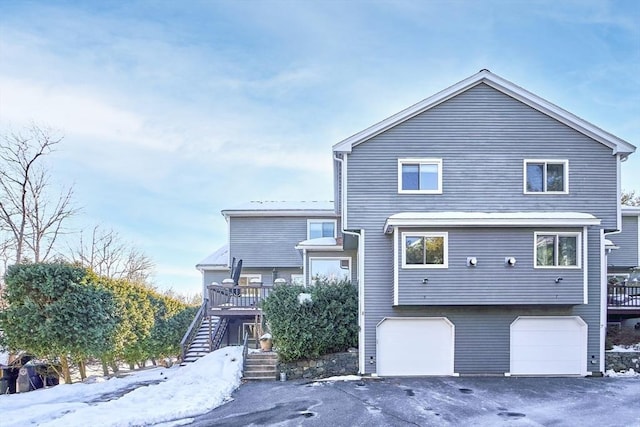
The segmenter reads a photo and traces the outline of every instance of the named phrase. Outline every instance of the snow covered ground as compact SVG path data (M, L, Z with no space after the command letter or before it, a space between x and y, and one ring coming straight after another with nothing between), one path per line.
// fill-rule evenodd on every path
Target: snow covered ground
M0 395L1 427L20 427L28 425L69 427L93 425L108 426L126 426L159 424L173 426L190 422L193 416L205 413L223 404L240 384L242 365L242 347L225 347L210 354L193 363L183 367L155 368L134 373L123 378L114 378L93 383L62 384L54 387L20 394Z

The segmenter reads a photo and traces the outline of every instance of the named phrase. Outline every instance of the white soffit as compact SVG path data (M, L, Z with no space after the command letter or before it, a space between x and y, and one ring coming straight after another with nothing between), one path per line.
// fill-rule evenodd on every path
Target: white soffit
M402 212L388 217L385 223L383 231L388 234L392 232L393 227L449 227L453 226L480 227L519 227L542 226L548 227L552 226L579 227L600 224L601 220L590 214L577 212L452 212Z

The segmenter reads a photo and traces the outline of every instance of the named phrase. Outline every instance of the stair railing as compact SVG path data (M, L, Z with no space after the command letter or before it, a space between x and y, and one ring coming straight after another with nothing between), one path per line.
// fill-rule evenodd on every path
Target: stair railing
M181 361L185 362L186 354L194 339L206 314L207 308L208 299L205 299L203 303L197 312L187 331L182 339L180 344L181 350Z
M228 327L228 319L225 317L221 317L217 323L215 328L213 331L211 338L211 351L215 351L215 350L219 349Z
M249 335L247 331L244 332L243 341L243 368L242 370L244 374L246 363L246 361L248 353L248 341Z

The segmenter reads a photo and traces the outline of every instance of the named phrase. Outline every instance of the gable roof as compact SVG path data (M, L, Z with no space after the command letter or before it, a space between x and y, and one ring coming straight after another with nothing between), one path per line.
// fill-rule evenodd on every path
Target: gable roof
M195 267L200 270L228 270L229 254L229 245L225 244L214 252L201 261Z
M222 215L226 218L233 216L304 216L310 217L317 216L324 217L328 216L335 217L336 215L333 201L253 201L228 209L221 210Z
M620 154L623 160L629 155L634 152L636 147L538 96L487 70L483 69L479 72L458 83L431 96L370 127L347 138L333 146L333 152L351 152L352 148L385 131L417 115L438 105L479 84L483 83L539 111L578 131L612 149L612 155Z

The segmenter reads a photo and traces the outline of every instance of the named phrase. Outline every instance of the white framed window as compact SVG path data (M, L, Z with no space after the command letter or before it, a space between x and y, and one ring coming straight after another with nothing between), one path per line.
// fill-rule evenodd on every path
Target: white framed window
M309 274L311 279L310 283L313 283L317 278L325 277L331 280L351 280L351 258L347 257L323 258L325 257L309 257Z
M333 219L308 219L307 222L307 239L314 239L327 237L336 238L337 220Z
M398 159L398 193L403 194L442 194L442 159L428 158L406 158L404 159Z
M569 165L568 160L542 160L530 159L524 160L523 173L524 177L523 181L524 191L525 194L568 194L569 190L569 184L568 175Z
M241 288L241 295L246 296L254 295L255 291L248 289L242 289L242 287L257 286L254 282L253 284L252 281L259 281L259 283L262 283L262 274L241 274L238 280L238 284Z
M448 233L444 232L402 232L402 268L448 268Z
M581 268L581 233L577 232L534 232L534 248L535 268Z
M304 285L304 275L302 274L291 274L291 284L296 285Z

